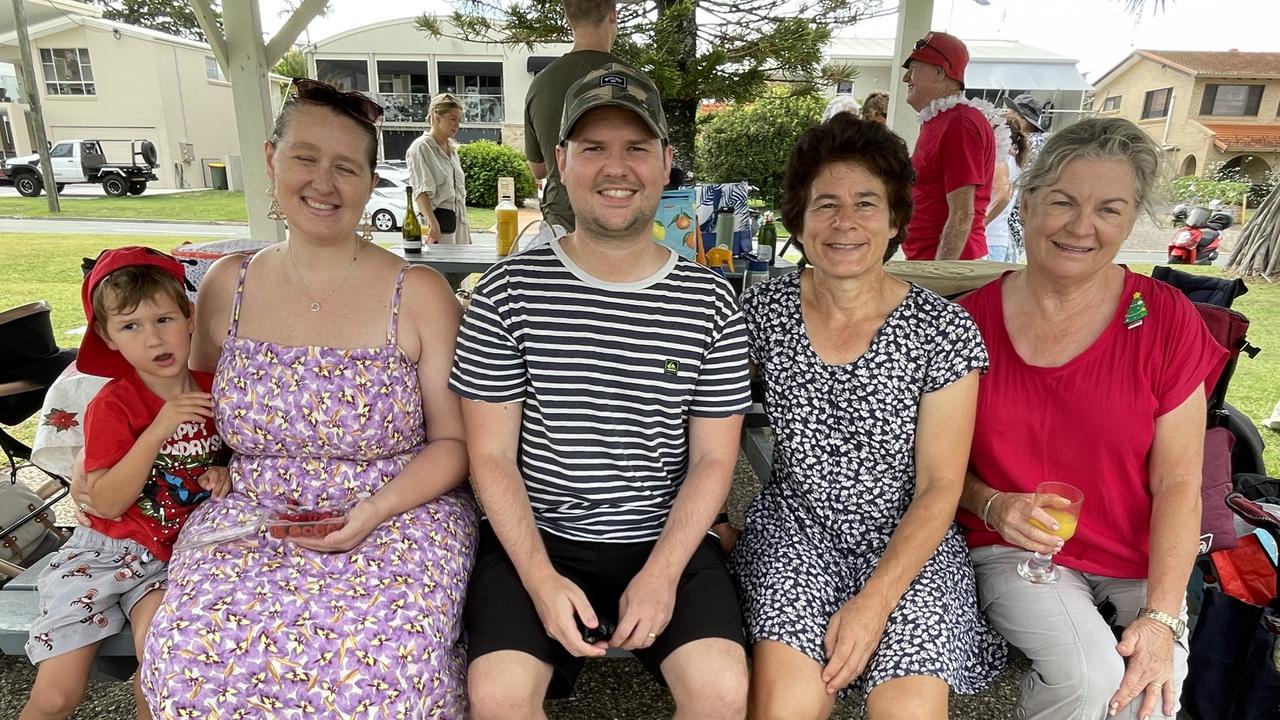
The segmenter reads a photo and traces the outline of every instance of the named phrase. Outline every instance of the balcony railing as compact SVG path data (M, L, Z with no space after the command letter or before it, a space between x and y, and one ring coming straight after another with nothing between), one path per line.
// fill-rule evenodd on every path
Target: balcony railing
M370 96L384 108L384 122L403 123L422 123L428 121L427 116L431 95L424 93L370 93ZM456 94L465 106L463 124L491 124L504 122L505 116L503 99L501 95L476 94Z
M503 123L505 118L503 99L502 95L476 94L460 94L458 96L465 106L463 124L492 123Z
M383 122L393 122L402 123L427 121L427 112L431 96L426 93L381 93L369 95L384 108Z

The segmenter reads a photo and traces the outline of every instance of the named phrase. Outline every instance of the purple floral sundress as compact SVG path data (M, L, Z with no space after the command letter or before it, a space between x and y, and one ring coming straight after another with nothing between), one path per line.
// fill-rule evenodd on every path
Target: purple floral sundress
M350 553L319 553L261 532L235 540L176 552L170 565L168 589L148 635L141 677L144 696L159 718L462 718L466 715L464 655L459 640L466 582L474 560L477 508L468 490L459 489L383 523ZM240 303L248 262L246 257L236 289L229 334L223 344L213 386L218 429L235 453L230 468L234 491L225 499L206 501L190 516L183 535L226 528L284 504L335 505L375 492L399 473L426 441L416 365L397 347L396 330L404 269L397 278L386 345L372 348L291 347L237 336Z

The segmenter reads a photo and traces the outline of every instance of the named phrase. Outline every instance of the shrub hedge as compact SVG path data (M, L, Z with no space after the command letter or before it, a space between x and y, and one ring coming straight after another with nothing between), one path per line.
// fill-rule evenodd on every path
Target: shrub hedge
M518 207L522 205L524 199L536 196L536 184L523 154L512 148L487 140L478 140L459 146L458 151L465 178L468 206L488 208L498 205L497 183L498 177L513 177L515 181L515 202Z

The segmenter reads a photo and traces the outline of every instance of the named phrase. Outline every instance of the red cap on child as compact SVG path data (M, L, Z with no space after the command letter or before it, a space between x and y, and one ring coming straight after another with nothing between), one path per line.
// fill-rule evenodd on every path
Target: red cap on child
M171 274L185 287L185 273L181 264L171 256L150 248L134 246L105 250L100 254L82 286L82 302L88 324L76 360L76 367L81 373L112 378L124 376L131 371L131 366L119 352L111 349L95 329L95 319L92 299L94 288L113 272L127 266L156 266Z

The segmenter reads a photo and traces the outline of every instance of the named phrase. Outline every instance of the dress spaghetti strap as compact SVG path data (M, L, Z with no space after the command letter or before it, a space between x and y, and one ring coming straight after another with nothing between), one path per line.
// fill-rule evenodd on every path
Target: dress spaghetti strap
M396 280L392 302L391 313L387 336L387 344L391 346L395 346L397 342L398 326L398 320L404 280L409 266L405 265L400 269Z
M233 298L233 304L228 333L228 337L233 338L237 336L238 328L239 315L242 297L248 266L253 256L248 254L244 257L239 271L236 288Z

